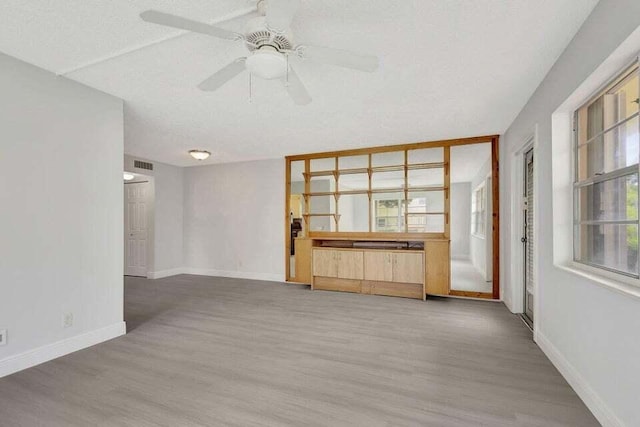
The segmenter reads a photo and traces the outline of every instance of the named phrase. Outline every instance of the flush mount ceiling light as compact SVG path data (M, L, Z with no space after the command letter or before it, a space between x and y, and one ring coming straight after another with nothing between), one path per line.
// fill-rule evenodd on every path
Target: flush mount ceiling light
M135 175L130 173L124 172L123 175L123 179L126 181L130 181L134 179L135 177Z
M199 160L204 160L208 158L211 154L209 151L202 150L198 150L194 149L195 150L190 150L189 153L194 159Z

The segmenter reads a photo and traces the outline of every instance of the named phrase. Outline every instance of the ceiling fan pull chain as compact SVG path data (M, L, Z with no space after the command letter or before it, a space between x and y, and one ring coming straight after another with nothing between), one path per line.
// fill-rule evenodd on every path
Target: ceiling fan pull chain
M285 54L286 58L286 81L285 86L288 87L289 85L289 57L288 53Z

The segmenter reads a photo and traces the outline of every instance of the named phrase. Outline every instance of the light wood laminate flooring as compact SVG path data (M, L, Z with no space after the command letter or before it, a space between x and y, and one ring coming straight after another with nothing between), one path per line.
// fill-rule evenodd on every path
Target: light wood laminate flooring
M363 426L592 426L599 425L571 388L533 342L529 330L500 303L454 299L418 300L309 290L304 286L258 281L184 275L158 280L125 278L125 316L130 333L124 336L0 379L0 426Z

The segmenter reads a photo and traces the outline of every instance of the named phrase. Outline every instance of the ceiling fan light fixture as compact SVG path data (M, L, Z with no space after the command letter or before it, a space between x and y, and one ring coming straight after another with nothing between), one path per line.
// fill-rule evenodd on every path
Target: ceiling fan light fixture
M275 48L264 46L261 49L254 51L252 55L246 59L246 68L251 74L261 78L269 80L281 78L286 74L287 66L287 61L284 54L278 52Z
M195 159L200 161L206 159L211 155L210 151L193 149L189 151L189 154Z

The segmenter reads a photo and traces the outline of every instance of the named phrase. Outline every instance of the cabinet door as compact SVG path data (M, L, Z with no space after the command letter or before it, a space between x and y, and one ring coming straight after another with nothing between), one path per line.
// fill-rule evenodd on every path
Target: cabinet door
M364 266L365 264L364 276L365 280L378 281L385 281L389 282L393 280L392 259L393 253L381 251L368 251L364 253Z
M423 257L423 252L416 253L393 253L393 282L410 283L418 283L422 284L424 280Z
M317 249L313 249L313 276L332 277L337 277L337 251L331 250Z
M338 257L338 271L337 278L352 279L361 280L364 276L364 257L362 251L337 251Z
M437 295L448 295L450 291L450 266L449 245L449 241L425 241L426 275L426 290L428 294Z

